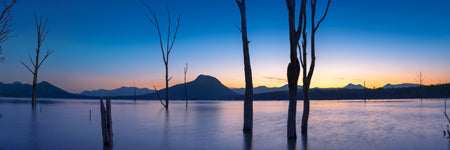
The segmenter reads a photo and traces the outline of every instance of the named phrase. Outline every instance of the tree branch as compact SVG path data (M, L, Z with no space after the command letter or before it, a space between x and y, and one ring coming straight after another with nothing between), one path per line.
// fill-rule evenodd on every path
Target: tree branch
M34 70L33 72L31 68L22 61L20 61L22 65L24 65L32 74L36 74L35 73Z
M325 18L328 12L331 1L332 0L328 0L327 6L324 14L317 24L316 28L315 26L314 29L314 33L318 28L319 26ZM315 7L315 4L314 5Z
M160 101L161 104L165 107L166 107L166 104L164 104L160 96L158 91L155 86L156 85L153 85L155 92L157 96Z
M37 68L41 68L40 67L44 61L49 57L47 56L50 56L54 51L50 49L48 49L46 54L42 60L37 67Z

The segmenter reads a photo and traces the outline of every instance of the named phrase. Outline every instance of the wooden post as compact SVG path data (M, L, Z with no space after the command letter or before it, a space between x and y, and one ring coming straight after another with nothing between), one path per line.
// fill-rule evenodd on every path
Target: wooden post
M101 116L102 132L104 148L112 148L113 144L113 134L112 125L111 108L111 98L107 98L106 101L106 109L105 106L104 106L102 98L100 96L100 104Z

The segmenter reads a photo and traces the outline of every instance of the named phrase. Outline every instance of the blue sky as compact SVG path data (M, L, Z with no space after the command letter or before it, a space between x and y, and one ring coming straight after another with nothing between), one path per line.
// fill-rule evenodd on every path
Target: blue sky
M27 61L27 55L34 52L36 35L33 12L49 19L48 23L49 35L42 48L55 50L41 69L38 81L48 81L71 92L95 89L113 89L122 86L132 86L134 81L137 86L151 88L153 84L159 88L163 88L164 76L164 69L156 30L148 20L149 14L139 0L42 0L38 1L22 0L13 8L14 36L5 43L4 50L6 61L0 64L1 75L0 81L9 83L15 81L31 83L32 75L18 61ZM366 80L368 86L380 87L387 83L415 82L415 74L420 71L425 74L425 84L431 84L450 81L450 1L446 0L333 0L328 15L317 32L316 37L317 65L312 84L313 87L342 87L349 83L359 84ZM192 80L200 74L208 74L216 77L229 87L244 87L242 46L240 33L233 25L240 25L240 14L234 0L154 0L146 2L157 12L164 34L167 27L167 18L166 7L168 2L173 18L181 14L181 26L169 62L169 72L173 79L169 85L181 83L183 79L183 66L189 62L188 80ZM249 46L255 86L280 86L286 84L286 69L289 59L287 8L284 0L247 0L248 37L251 42ZM323 13L326 0L319 0L318 17Z

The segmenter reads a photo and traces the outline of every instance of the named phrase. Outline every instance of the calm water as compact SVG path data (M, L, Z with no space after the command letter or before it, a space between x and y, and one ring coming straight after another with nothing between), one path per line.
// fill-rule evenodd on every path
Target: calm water
M287 101L254 102L254 132L252 138L244 137L242 132L243 108L243 102L230 102L226 101L212 102L197 101L189 103L189 108L185 109L185 102L171 102L170 111L163 111L159 101L112 101L112 109L114 140L114 149L264 149L286 149L290 146L300 149L445 149L449 147L448 140L444 138L440 125L444 126L446 121L441 111L444 100L391 100L387 101L370 101L366 103L359 101L312 101L308 137L302 140L299 133L303 102L298 102L297 120L298 140L294 142L288 142L286 137ZM30 101L26 99L8 99L2 98L0 102L0 113L4 115L0 120L0 149L103 149L102 141L99 105L98 100L78 100L38 99L37 109L32 111ZM93 114L88 114L91 109Z

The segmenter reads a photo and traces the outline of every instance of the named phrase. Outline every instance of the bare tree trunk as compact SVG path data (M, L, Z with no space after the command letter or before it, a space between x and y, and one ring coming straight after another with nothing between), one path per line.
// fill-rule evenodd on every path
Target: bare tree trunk
M100 96L100 101L101 119L102 129L103 143L105 148L112 148L113 144L113 134L112 126L111 107L111 99L109 98L106 99L106 109L105 106L104 106L102 98Z
M310 82L305 83L307 84L304 83L303 88L303 95L304 107L302 119L301 132L303 134L307 134L308 121L309 117L310 105L309 94Z
M242 36L243 51L244 59L244 65L245 79L246 87L244 105L244 119L243 132L252 132L253 122L253 91L252 74L250 62L249 49L248 45L249 43L247 36L246 12L245 1L245 0L236 0L236 2L239 7L240 12L241 16L241 28L237 27L240 29Z
M188 103L187 88L186 78L188 67L188 63L186 63L186 67L184 69L184 81L185 93L186 107L187 108L188 107Z
M168 81L169 83L168 72L168 63L166 63L165 66L166 71L165 75L165 79L166 83L164 84L166 85L165 92L166 90L165 95L166 93L165 102L165 106L163 106L167 109L165 110L168 110L169 104L169 88Z
M289 105L288 110L287 131L287 135L288 139L297 139L296 130L296 118L297 96L297 89L298 81L300 70L300 66L297 55L298 33L302 31L296 31L295 24L295 0L286 0L288 11L289 30L290 50L290 62L287 69L287 75L289 91ZM301 22L298 26L302 26Z
M33 78L32 89L33 87L32 96L32 107L34 108L36 107L37 99L37 69L36 71L35 69L36 73L33 74Z

